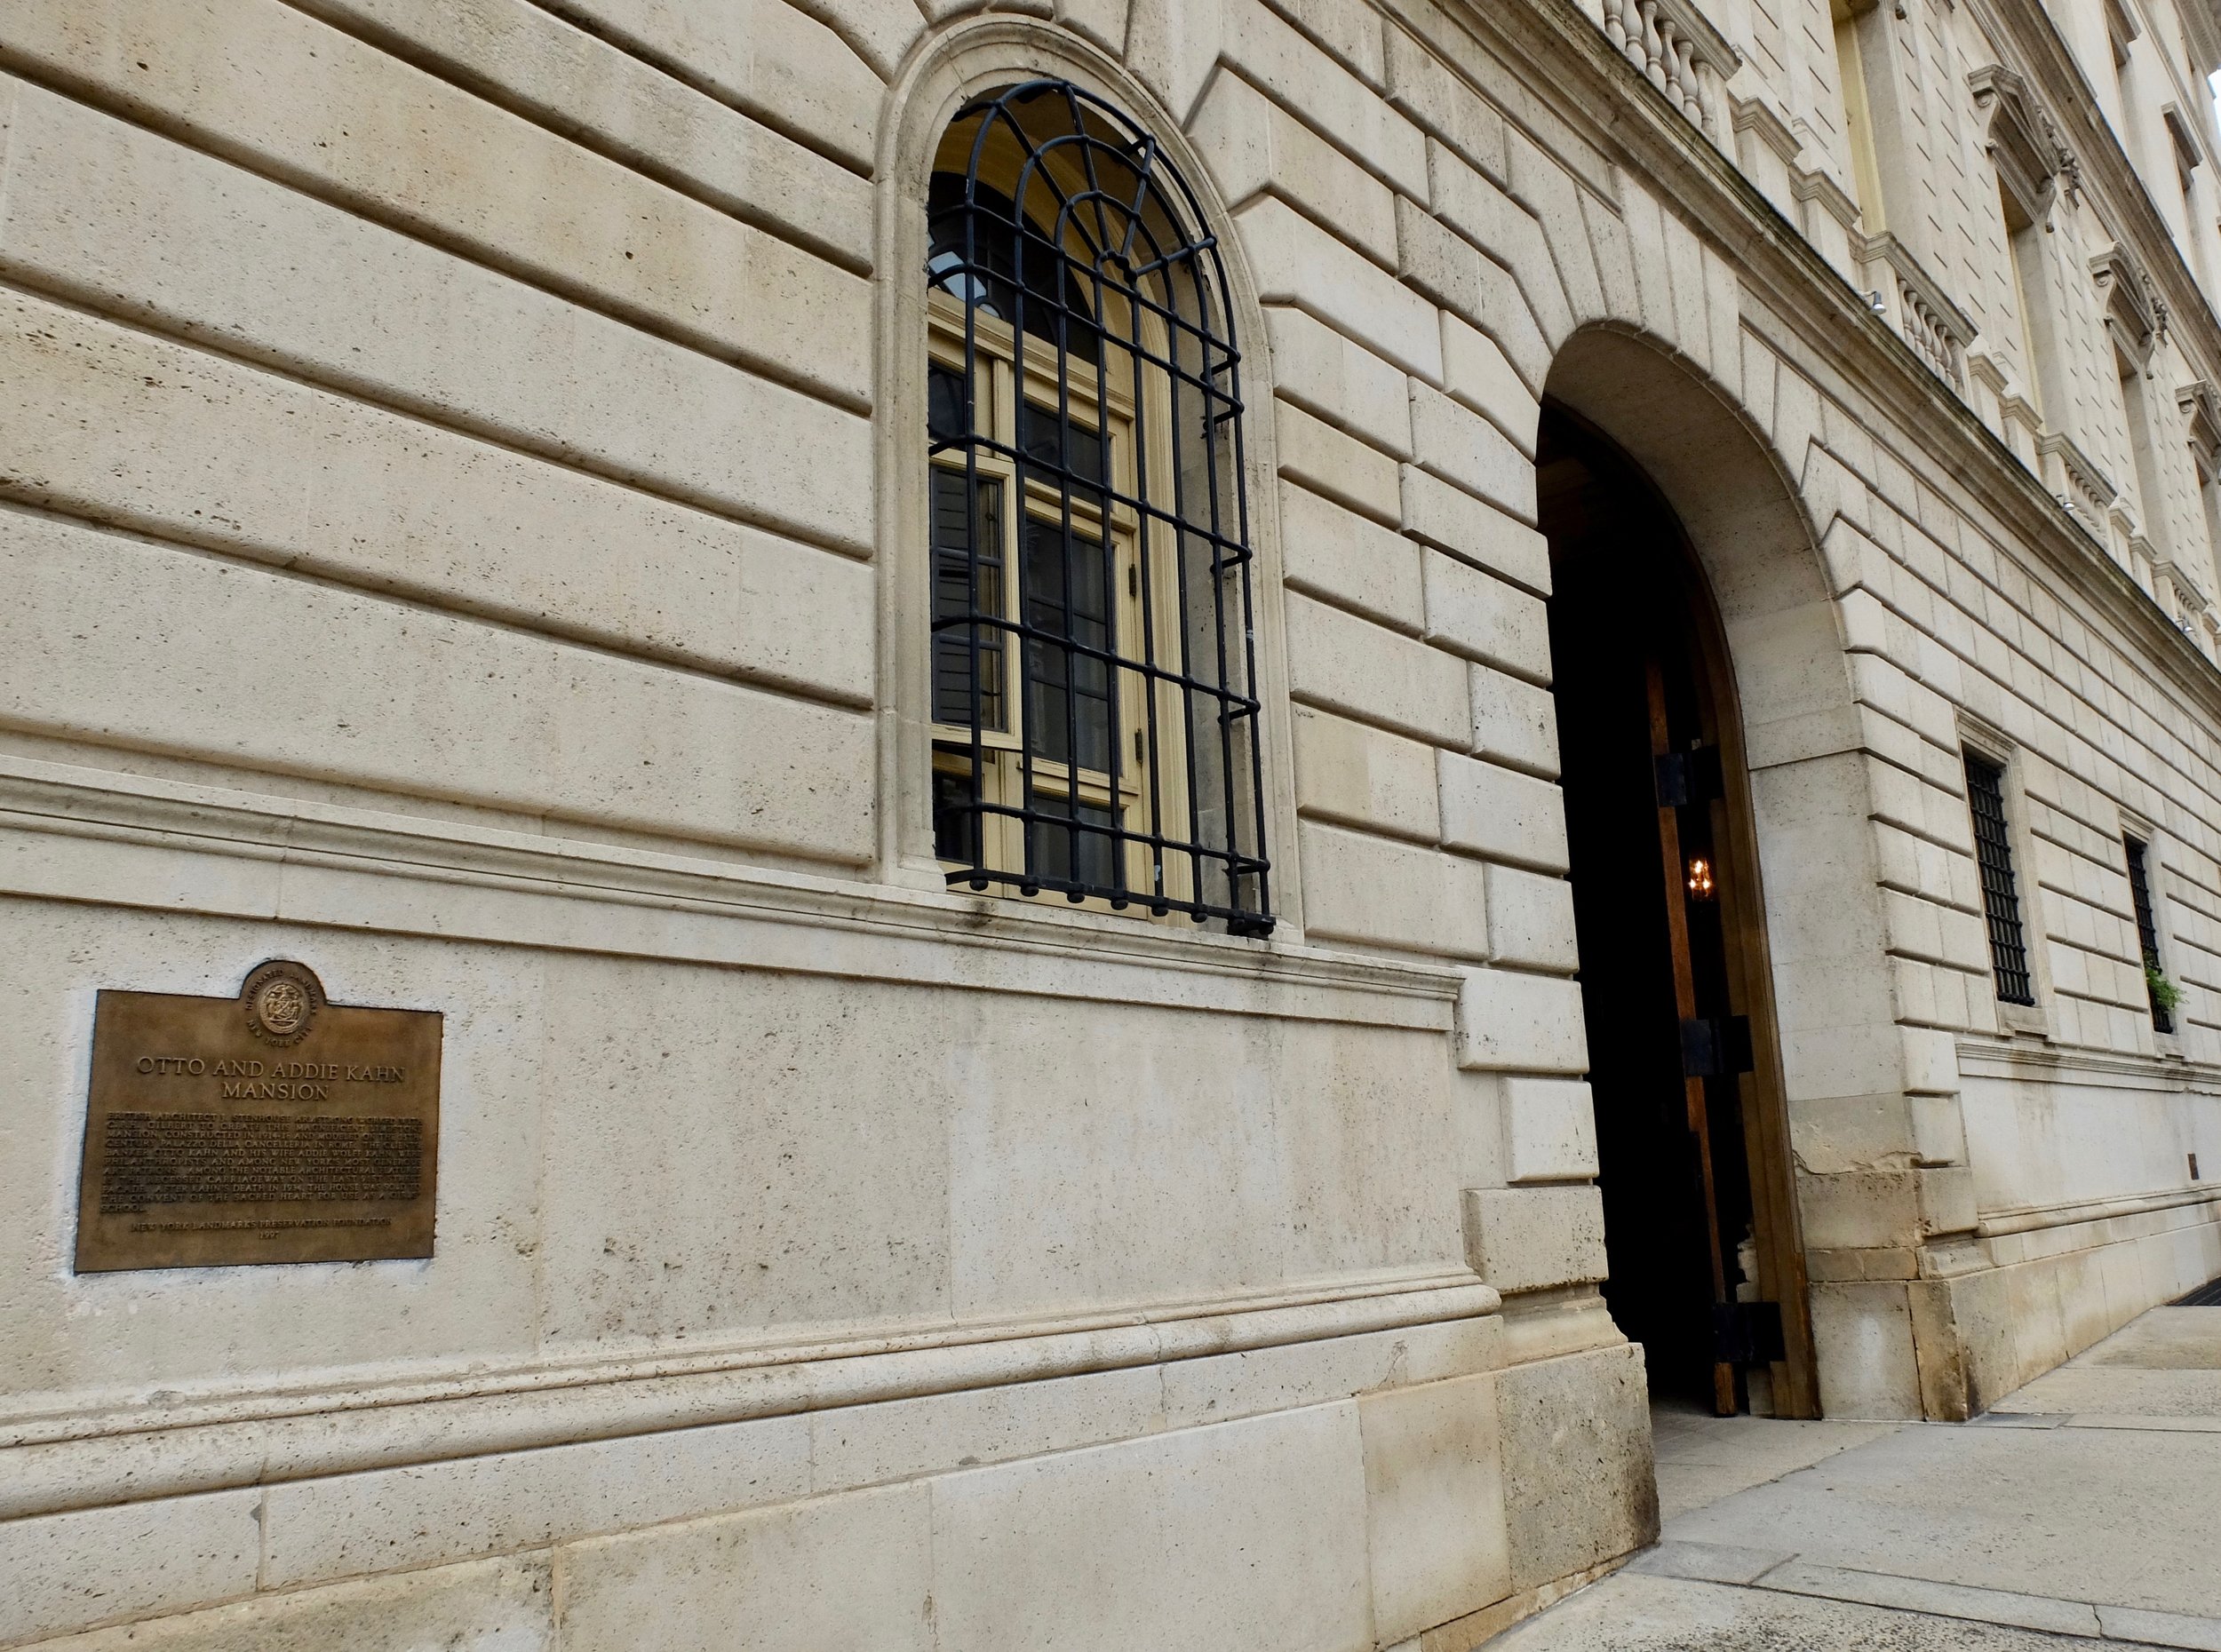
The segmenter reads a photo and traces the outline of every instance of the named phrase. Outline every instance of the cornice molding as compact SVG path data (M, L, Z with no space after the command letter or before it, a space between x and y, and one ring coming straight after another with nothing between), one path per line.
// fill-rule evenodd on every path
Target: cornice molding
M1425 36L1437 31L1436 17L1453 23L1497 60L1524 69L1524 93L1566 129L1654 187L1714 244L1735 249L1737 274L1756 299L1815 354L1843 371L1899 430L1931 444L1940 465L2028 552L2089 600L2091 615L2112 625L2212 722L2221 723L2221 671L2168 619L2160 608L1964 401L1929 369L1912 347L1779 212L1731 159L1705 139L1611 44L1573 0L1525 0L1516 5L1470 0L1386 0ZM2198 314L2221 357L2221 333L2201 305ZM1534 133L1547 152L1550 133Z
M1804 144L1802 137L1765 97L1739 95L1731 88L1729 99L1732 129L1737 132L1750 131L1787 166L1795 166Z
M2066 1202L2053 1204L2011 1207L1980 1214L1977 1232L1985 1239L2161 1213L2193 1206L2221 1204L2221 1187L2193 1184L2153 1194Z
M1794 195L1801 201L1816 202L1845 230L1855 233L1861 213L1858 201L1829 171L1799 169L1793 173L1791 188Z
M2178 163L2185 172L2203 164L2204 157L2193 128L2177 102L2169 99L2161 107L2161 112L2167 126Z
M2185 1092L2221 1094L2221 1065L2187 1060L2177 1055L2132 1055L2075 1046L2034 1043L1970 1034L1956 1040L1957 1060L1962 1076L2026 1078L2151 1092ZM2215 1184L2214 1193L2221 1197L2221 1184Z
M2179 564L2170 560L2154 559L2154 577L2175 587L2179 603L2191 614L2201 613L2208 605L2208 599L2193 576Z
M2182 20L2198 63L2209 72L2221 68L2221 0L2188 0L2178 6L2178 14Z

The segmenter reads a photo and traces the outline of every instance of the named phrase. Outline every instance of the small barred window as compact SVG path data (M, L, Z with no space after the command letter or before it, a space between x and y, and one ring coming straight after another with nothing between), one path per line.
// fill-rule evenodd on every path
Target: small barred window
M2002 1002L2030 1006L2035 1003L2003 798L2002 766L1969 751L1964 763L1980 884L1993 960L1996 995Z
M2124 837L2125 857L2130 885L2133 911L2138 939L2141 965L2145 973L2152 1024L2156 1031L2171 1034L2175 1031L2171 991L2166 981L2161 956L2155 911L2150 884L2147 845L2132 836Z
M1222 924L1233 934L1264 935L1273 925L1263 808L1239 369L1224 268L1196 197L1146 132L1092 94L1063 81L1034 81L982 98L959 114L942 139L928 191L928 408L934 832L951 885Z

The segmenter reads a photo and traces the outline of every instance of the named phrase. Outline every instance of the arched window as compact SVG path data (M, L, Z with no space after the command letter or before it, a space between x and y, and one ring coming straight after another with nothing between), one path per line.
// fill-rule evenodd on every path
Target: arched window
M943 136L929 187L928 389L934 838L951 885L1224 923L1231 933L1265 934L1273 925L1266 859L1239 373L1224 267L1195 196L1148 135L1098 98L1066 82L1039 80L987 95L961 110Z

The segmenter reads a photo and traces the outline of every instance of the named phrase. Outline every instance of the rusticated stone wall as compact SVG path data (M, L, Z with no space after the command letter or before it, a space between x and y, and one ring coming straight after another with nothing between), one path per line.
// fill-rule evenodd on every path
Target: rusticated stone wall
M2193 441L2221 339L2121 151L2086 152L2055 233L2062 317L2129 327L2088 267L2103 229L2169 307L2151 407L2171 412L2168 518L2066 485L2123 461L2064 402L2036 412L1994 317L2006 300L1971 59L1990 51L2055 105L2074 89L2026 33L1915 4L1937 131L1954 134L1917 287L1961 308L1969 337L1914 347L1900 257L1867 234L1835 142L1842 89L1795 19L1711 20L1723 66L1669 96L1575 6L1081 0L1020 15L888 0L88 0L0 12L0 1644L653 1648L743 1633L754 1647L1462 1648L1653 1535L1640 1356L1611 1325L1571 902L1532 457L1546 395L1612 434L1680 513L1717 598L1740 697L1821 1403L1841 1415L1962 1415L2221 1265L2221 761ZM926 584L899 474L921 452L919 184L932 139L964 93L1035 72L1080 78L1154 131L1206 194L1241 288L1282 926L1265 942L945 892L930 862L913 650ZM105 986L228 996L261 958L308 961L336 1000L445 1014L438 1247L432 1261L76 1276L69 1267L92 994ZM1991 988L1960 763L1968 740L2008 757L2042 983L2038 1015L2002 1014ZM2119 838L2151 841L2181 1032L2152 1032Z

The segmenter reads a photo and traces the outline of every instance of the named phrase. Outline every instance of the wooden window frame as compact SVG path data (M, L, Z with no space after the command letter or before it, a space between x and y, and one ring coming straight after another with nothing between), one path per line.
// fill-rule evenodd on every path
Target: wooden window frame
M1023 340L1024 394L1012 326L998 318L979 316L974 322L971 396L975 419L999 449L1020 446L1019 406L1105 440L1111 500L1108 512L1037 478L1028 478L1019 509L1017 462L991 449L972 455L971 473L999 488L1000 617L1014 628L1021 623L1026 589L1021 575L1025 524L1071 522L1079 536L1107 544L1113 652L1131 657L1143 651L1144 609L1138 598L1144 523L1139 512L1115 496L1135 491L1134 397L1090 364L1066 358L1061 380L1055 345L1028 335ZM1173 762L1171 782L1153 811L1134 770L1079 767L1076 785L1071 764L1036 754L1030 766L1034 791L1110 810L1126 830L1139 834L1154 830L1153 814L1186 810L1182 764ZM1028 696L1023 648L1013 631L1001 651L1003 724L978 731L988 758L979 787L984 799L1006 807L1023 807ZM966 371L965 306L945 291L927 294L929 365L962 378ZM931 731L935 774L970 774L971 725L940 721L937 694ZM1023 822L1008 816L981 819L990 864L1024 864ZM1146 690L1123 672L1115 673L1120 713L1114 727L1128 741L1147 740ZM1176 615L1178 600L1160 565L1152 574L1154 616ZM1149 875L1139 843L1124 843L1127 882L1139 888ZM1190 899L1193 882L1184 868L1167 867L1168 894ZM1185 731L1160 717L1160 741L1176 758ZM928 462L935 475L965 475L966 465L943 457ZM1089 895L1068 904L1114 910L1108 896ZM1154 625L1159 648L1173 645L1164 619ZM1035 385L1063 390L1063 407L1037 393ZM1153 456L1152 469L1171 460L1166 452Z

